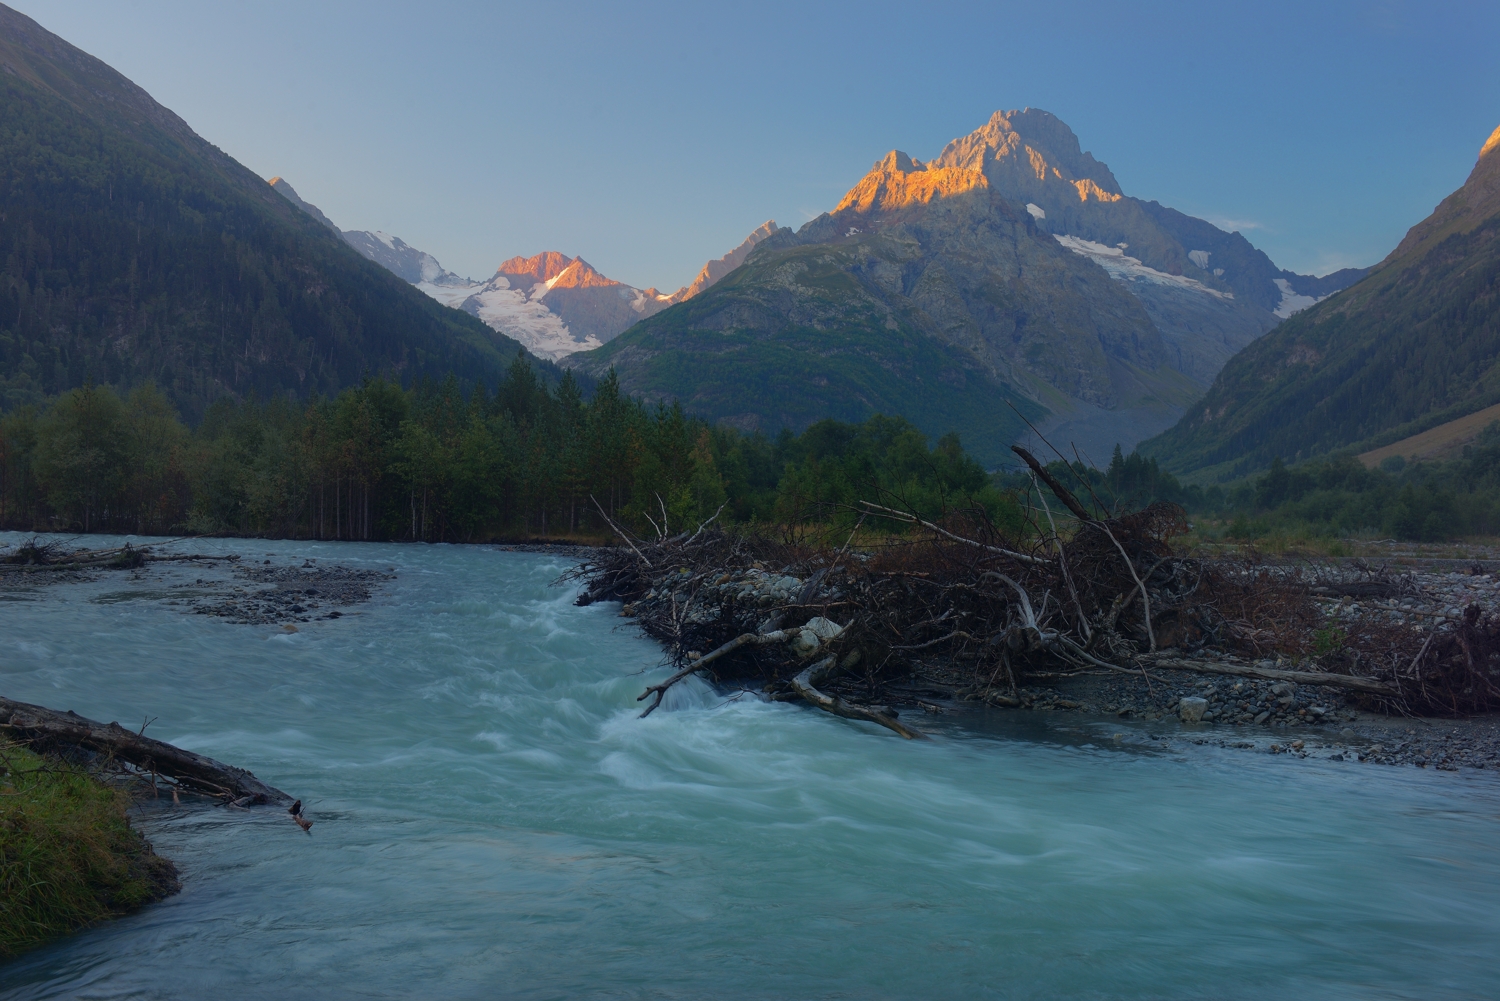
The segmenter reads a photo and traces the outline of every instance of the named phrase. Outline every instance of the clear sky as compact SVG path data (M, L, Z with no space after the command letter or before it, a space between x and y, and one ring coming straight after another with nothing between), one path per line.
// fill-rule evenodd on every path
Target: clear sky
M1131 193L1240 230L1282 267L1315 273L1376 262L1466 176L1500 115L1500 3L1489 0L1226 2L829 3L801 2L679 3L282 2L224 3L195 0L8 0L40 23L129 76L211 141L263 176L282 175L343 228L390 231L462 274L486 278L503 258L553 249L584 257L607 275L635 285L674 289L768 218L793 227L832 207L878 157L895 147L924 160L1001 108L1040 107L1059 115Z

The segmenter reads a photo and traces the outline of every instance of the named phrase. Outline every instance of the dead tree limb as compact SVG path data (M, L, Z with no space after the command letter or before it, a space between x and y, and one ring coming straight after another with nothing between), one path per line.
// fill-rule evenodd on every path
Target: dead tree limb
M1053 492L1070 510L1081 521L1087 522L1094 520L1092 516L1076 497L1054 477L1046 469L1028 450L1018 445L1013 445L1012 449Z
M1156 642L1151 617L1149 597L1145 586L1138 574L1132 561L1123 547L1105 522L1093 522L1104 531L1119 552L1125 564L1137 586L1143 602L1143 615L1151 651L1156 652Z
M690 544L698 538L707 526L717 519L728 502L726 501L719 506L712 516L702 522L692 536L688 538L684 545Z
M862 500L863 505L912 524L919 524L950 539L1031 564L1040 564L1050 562L1032 556L992 546L959 536L912 514Z
M590 498L595 504L604 519L610 526L630 547L648 568L652 566L649 560L643 555L630 538L608 515L594 496L590 493Z
M288 802L291 797L259 780L250 772L127 730L115 722L104 724L69 712L65 713L0 697L0 726L16 736L43 744L61 745L106 754L140 768L171 778L184 787L235 801L236 805L243 805Z
M926 735L905 726L890 716L859 706L851 704L835 696L830 696L820 691L817 686L836 673L837 657L829 656L812 665L794 677L789 684L807 701L818 708L840 717L872 722L885 727L909 740L924 740L929 739Z
M654 694L656 699L641 714L640 718L645 718L661 705L665 692L679 682L707 666L711 662L745 646L758 646L786 642L800 632L800 628L796 630L777 630L764 633L745 633L729 641L685 667L660 684L650 686L637 698L638 702Z
M1080 600L1071 574L1063 544L1057 531L1055 523L1045 496L1036 484L1036 478L1033 474L1032 482L1043 505L1049 524L1052 540L1058 552L1058 562L1072 602L1077 614L1077 621L1083 633L1086 644L1092 641L1092 631Z
M1261 678L1311 685L1347 688L1393 698L1398 696L1398 692L1379 681L1359 676L1263 668L1253 665L1224 661L1206 661L1159 657L1144 657L1140 659L1158 668Z

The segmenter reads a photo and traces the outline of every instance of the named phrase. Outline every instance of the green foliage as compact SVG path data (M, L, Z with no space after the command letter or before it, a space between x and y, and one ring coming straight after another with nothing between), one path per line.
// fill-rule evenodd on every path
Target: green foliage
M128 825L125 796L79 770L14 745L0 744L0 960L34 945L101 920L128 912L176 890L175 868L152 853L142 836Z
M1108 516L1142 509L1159 500L1182 505L1190 510L1216 510L1222 503L1223 492L1217 486L1206 491L1197 486L1185 487L1173 476L1162 469L1155 459L1141 456L1137 451L1125 457L1117 444L1109 465L1104 471L1078 462L1068 463L1058 460L1048 465L1049 472L1097 514ZM996 484L1027 497L1034 506L1041 506L1041 500L1030 473L1024 469L996 475ZM1050 491L1045 498L1049 504L1054 503Z
M1001 525L1019 531L1022 516L1015 500L1001 494L952 434L930 449L925 436L905 420L877 415L860 425L822 420L799 437L786 431L774 441L690 416L679 405L649 405L623 396L611 372L588 398L569 372L550 389L519 355L491 394L482 383L466 396L456 379L423 380L408 391L380 377L303 405L281 395L267 401L220 399L191 434L179 424L159 392L146 386L123 401L107 387L89 386L63 394L44 409L20 408L0 420L0 525L28 529L202 532L287 537L469 541L505 536L596 534L610 530L603 514L649 536L686 530L719 513L724 522L850 523L857 501L868 499L938 518L950 510L980 508Z
M1492 423L1456 458L1445 462L1385 463L1372 470L1350 455L1288 465L1276 456L1265 473L1225 489L1173 488L1176 481L1166 474L1150 494L1182 503L1193 513L1211 516L1228 523L1224 534L1233 539L1252 540L1273 534L1330 537L1385 537L1408 541L1441 541L1463 536L1500 534L1500 422Z
M851 523L858 519L857 506L860 500L870 500L931 519L958 508L980 508L1000 527L1017 532L1021 526L1018 507L1011 496L1002 496L978 463L963 452L957 434L946 435L930 450L922 433L904 419L876 416L857 426L826 419L812 425L799 437L784 436L780 450L786 461L786 471L777 494L777 514L781 520Z
M1332 624L1322 629L1313 632L1313 651L1316 657L1326 656L1342 650L1348 639L1347 633L1337 625Z
M1045 412L1037 404L991 378L968 352L920 330L906 308L888 308L855 279L848 250L820 246L762 250L704 293L643 320L609 344L577 359L598 373L617 363L630 391L653 399L675 399L704 417L774 434L784 429L800 430L825 417L856 424L878 413L906 415L932 439L956 430L982 462L996 462L1025 425L1007 401L1032 420ZM795 289L784 288L787 273L796 274Z
M1218 520L1227 538L1249 541L1276 534L1321 537L1381 537L1412 541L1440 541L1462 536L1500 534L1500 422L1495 422L1463 450L1462 457L1443 463L1387 464L1371 470L1350 455L1289 465L1276 456L1264 474L1226 487L1184 486L1153 458L1117 451L1105 471L1057 461L1049 466L1051 473L1100 514L1137 510L1159 499L1181 504L1193 515ZM997 474L996 484L1024 495L1033 489L1028 472ZM1039 508L1040 501L1033 492L1030 501Z

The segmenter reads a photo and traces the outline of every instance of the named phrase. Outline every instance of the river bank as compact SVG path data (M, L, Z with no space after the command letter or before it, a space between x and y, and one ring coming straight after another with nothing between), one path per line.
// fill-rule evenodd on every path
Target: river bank
M0 736L0 961L82 928L129 914L180 891L176 865L158 855L130 819L131 796L125 789L105 782L62 757L40 755Z

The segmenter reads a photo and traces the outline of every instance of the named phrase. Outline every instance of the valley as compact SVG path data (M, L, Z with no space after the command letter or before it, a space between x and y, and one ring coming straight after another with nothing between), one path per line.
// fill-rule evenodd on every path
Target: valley
M0 6L0 997L1049 998L1480 998L1496 982L1500 840L1500 128L1474 152L1499 18L1484 12L1196 7L1190 16L1018 6L890 13L859 6L545 9L462 2L444 10L42 4L48 26Z

